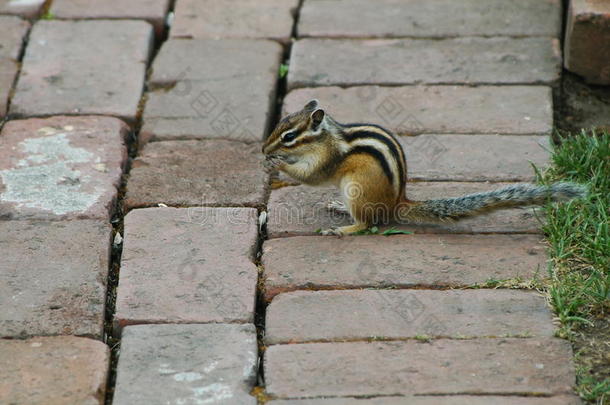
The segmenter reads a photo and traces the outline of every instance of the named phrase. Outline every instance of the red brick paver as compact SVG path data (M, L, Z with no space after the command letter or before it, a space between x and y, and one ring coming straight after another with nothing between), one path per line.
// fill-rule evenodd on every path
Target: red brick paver
M284 100L284 113L300 110L311 99L318 99L322 107L334 118L343 123L358 122L376 123L389 129L400 135L410 135L420 133L431 133L522 134L526 135L539 134L550 134L552 129L552 96L550 88L542 86L407 86L397 87L359 86L350 88L326 87L297 89L289 93Z
M341 199L339 192L333 187L292 186L274 190L269 197L267 230L270 238L301 235L314 235L317 229L325 229L335 226L341 226L351 223L349 217L331 212L325 207L329 201ZM534 210L530 208L522 209L517 208L498 211L453 222L437 224L431 223L407 224L395 227L419 233L539 233L540 221L534 216ZM410 199L417 200L456 197L470 193L493 190L508 185L505 183L437 182L407 183L406 192Z
M19 58L25 35L26 35L31 25L27 21L15 16L0 16L0 58L10 58L15 60Z
M299 291L278 295L267 308L265 342L269 344L382 338L391 339L413 338L417 336L440 337L553 336L552 316L543 297L535 292L484 289L486 290L454 290L448 291L408 290Z
M127 2L119 0L108 0L93 2L89 0L54 0L51 4L50 11L55 17L63 19L143 19L152 24L158 37L164 32L166 15L170 1L168 0L131 0Z
M558 36L561 30L561 2L557 0L544 1L534 0L517 1L497 0L464 0L457 2L453 0L377 0L373 2L366 0L305 0L300 15L297 34L301 37L434 37L438 38L460 36Z
M154 62L150 84L153 89L148 95L140 138L141 145L149 140L220 138L251 142L261 141L268 128L270 117L274 110L274 102L278 69L282 52L280 45L271 41L259 40L170 40L164 44Z
M547 167L551 148L550 138L546 136L502 135L441 135L425 134L413 137L402 137L398 139L404 148L409 168L409 178L413 180L427 181L534 181L536 176L530 164L535 164L539 168Z
M128 208L156 205L161 202L168 205L189 206L258 206L263 204L266 193L268 176L262 169L262 157L259 144L245 144L238 142L223 140L207 140L203 141L179 141L157 142L148 144L133 164L128 184L125 203Z
M117 383L113 403L117 405L143 403L166 403L189 404L222 403L227 404L256 404L256 399L248 394L256 380L257 351L256 331L253 325L215 325L151 325L131 326L124 329L118 368Z
M59 337L38 337L26 340L0 340L0 404L29 404L33 405L54 404L103 404L106 386L107 372L109 364L109 349L103 343L90 339L67 336Z
M299 0L232 0L228 2L223 0L176 0L175 19L171 32L171 37L194 38L266 38L288 42L291 35L293 23L293 16L299 3Z
M18 63L12 60L4 58L0 58L0 119L4 117L7 112L8 107L9 99L14 82L17 76L18 68Z
M25 37L30 27L28 22L16 16L6 16L0 15L0 120L6 115L10 96L18 70L18 65L17 61L20 56ZM2 9L2 1L0 0L0 13Z
M128 157L125 144L128 128L123 122L115 118L94 116L77 117L57 116L45 119L33 119L8 121L0 133L0 217L16 219L31 218L46 219L91 218L108 220L112 212L121 179L122 169Z
M0 248L3 257L0 264L0 337L20 337L38 335L73 334L100 338L102 334L111 231L110 226L101 221L84 220L80 221L0 221Z
M257 237L256 210L246 208L200 208L186 209L164 208L150 208L131 211L125 218L125 230L120 279L118 288L115 319L119 326L136 323L253 322L257 274L256 266L252 263Z
M414 341L394 342L319 343L270 346L265 353L265 374L267 391L270 395L282 398L333 396L351 396L433 394L459 394L470 393L485 394L550 395L570 393L575 380L570 360L572 353L568 342L554 338L536 338L528 339L508 338L502 339L448 340L440 339L427 344Z
M0 14L6 14L17 15L32 19L38 16L46 0L0 0Z
M610 84L610 3L598 0L571 0L569 4L567 20L566 35L564 45L564 64L567 69L582 76L589 82L597 84Z
M489 280L521 279L526 280L546 275L545 248L539 236L527 235L398 235L390 237L370 236L357 236L331 240L323 237L298 237L275 239L264 242L262 262L265 269L265 296L268 301L280 292L308 288L335 289L374 287L456 287L484 283Z
M561 60L558 40L549 38L464 38L437 40L417 39L343 40L317 39L305 39L297 41L292 48L288 81L289 88L335 85L347 86L369 84L388 85L413 84L555 84L559 78Z
M33 27L24 59L22 70L11 106L10 113L19 116L35 116L59 114L103 114L117 116L133 122L136 115L144 80L146 64L151 49L152 31L151 26L143 21L39 21Z
M450 396L436 396L380 397L367 399L355 398L341 398L290 400L276 400L267 402L272 405L406 405L487 405L491 404L504 405L581 405L582 403L578 397L570 395L562 395L550 397L495 396L452 395Z

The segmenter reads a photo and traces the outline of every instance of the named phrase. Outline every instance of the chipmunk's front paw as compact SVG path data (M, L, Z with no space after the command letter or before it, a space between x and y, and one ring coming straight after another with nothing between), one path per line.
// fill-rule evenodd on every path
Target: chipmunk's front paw
M330 236L338 236L340 237L344 235L340 228L329 228L331 229L321 230L320 233L321 235Z
M347 208L346 204L341 201L336 200L332 201L329 201L326 206L327 210L342 214L349 214L349 210Z
M263 163L264 168L268 171L273 171L277 169L281 166L284 161L280 158L276 156L267 156L264 162Z

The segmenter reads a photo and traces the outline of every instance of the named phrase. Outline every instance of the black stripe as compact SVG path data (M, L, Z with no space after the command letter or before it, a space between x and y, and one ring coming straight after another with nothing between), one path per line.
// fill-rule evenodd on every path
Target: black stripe
M390 184L393 184L393 174L387 161L385 157L382 152L375 148L371 146L358 145L353 148L347 153L346 157L353 154L367 154L372 156L378 161L389 180Z
M364 130L356 130L353 132L349 132L344 134L347 141L351 141L355 139L360 139L373 138L385 144L396 161L399 172L399 179L400 183L399 186L402 191L405 183L405 171L403 166L404 156L398 142L389 132L385 132L385 134L381 134L376 132Z

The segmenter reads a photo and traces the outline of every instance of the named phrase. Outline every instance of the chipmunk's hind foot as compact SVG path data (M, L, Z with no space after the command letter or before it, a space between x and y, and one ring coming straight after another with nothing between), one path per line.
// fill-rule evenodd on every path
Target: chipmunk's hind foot
M325 230L321 231L321 235L333 235L341 237L341 236L353 234L367 229L368 228L367 224L363 223L357 223L352 225L335 228L335 227Z

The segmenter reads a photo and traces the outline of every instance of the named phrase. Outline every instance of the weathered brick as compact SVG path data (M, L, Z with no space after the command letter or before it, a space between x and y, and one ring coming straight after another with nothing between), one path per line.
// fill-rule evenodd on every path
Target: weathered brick
M550 397L495 396L450 395L452 396L413 396L405 397L403 396L379 397L367 399L355 398L341 398L278 400L267 402L273 405L402 405L406 404L411 405L486 405L490 404L505 405L582 405L581 399L574 395L562 395Z
M267 229L269 237L272 238L301 235L314 235L316 229L327 229L334 226L344 226L353 222L349 217L329 211L326 206L329 201L341 199L339 193L335 188L300 186L293 186L272 190L269 200ZM540 223L531 208L525 209L508 209L463 219L455 222L435 224L431 223L408 224L396 226L397 228L419 233L539 233ZM456 197L471 193L493 190L506 185L507 183L425 182L407 183L407 196L414 200Z
M431 180L436 181L534 181L535 173L530 164L543 168L548 165L551 146L549 136L499 135L440 135L426 134L412 137L400 137L399 141L404 148L409 170L409 179L421 181Z
M224 38L266 38L288 42L291 35L293 23L293 15L299 4L299 0L233 0L228 7L227 2L220 0L177 0L175 12L175 20L170 33L172 37L217 39Z
M202 141L178 141L156 142L148 144L134 162L127 188L125 204L129 208L157 205L159 203L182 206L258 206L264 204L268 180L268 175L263 171L260 144L245 144L238 142L223 140L206 140Z
M19 58L24 39L31 25L27 21L15 16L0 16L0 58L10 58L16 60Z
M476 394L549 395L571 393L575 379L571 362L571 350L569 342L554 338L508 339L441 340L424 343L414 341L335 343L317 343L271 346L265 352L265 371L266 389L269 394L281 398L301 398L327 396L341 396L453 394L478 393Z
M0 266L0 337L21 337L39 335L72 334L100 338L103 330L104 310L111 230L105 222L92 220L43 222L42 221L0 221L0 251L4 252Z
M363 86L343 89L339 87L323 87L298 89L289 93L284 100L284 113L298 111L311 99L318 99L325 110L341 123L367 122L380 124L400 135L424 133L528 134L550 134L553 127L552 97L550 88L543 86L410 86L394 87Z
M265 342L269 344L385 338L394 339L412 338L417 336L442 337L488 337L524 335L529 336L553 336L552 314L547 307L545 298L535 292L508 290L481 289L477 290L455 290L441 291L419 290L361 290L339 291L297 291L278 295L267 308L266 315Z
M119 326L142 323L253 322L257 276L257 270L252 261L257 241L257 229L256 210L249 208L197 208L187 209L165 208L151 208L131 211L125 218L125 230L120 282L118 287L115 319Z
M6 14L23 16L23 17L31 19L35 18L39 15L42 8L46 0L28 0L24 1L14 0L0 0L0 14Z
M596 84L610 84L610 3L603 0L571 0L569 4L567 20L566 35L564 43L564 64L567 69L584 77L588 82Z
M0 119L4 117L6 113L13 84L17 76L18 71L18 67L17 62L9 59L0 59Z
M561 2L557 0L544 1L534 0L518 1L496 0L469 0L457 2L453 0L430 1L426 0L379 0L372 2L365 0L306 0L300 13L298 35L302 37L429 37L482 36L558 36L561 29Z
M248 142L261 141L268 128L270 118L274 111L277 74L282 52L278 43L262 40L170 40L164 44L154 63L150 84L153 90L148 93L143 119L143 126L140 136L140 144L153 140L213 138L224 138Z
M265 299L270 300L280 292L301 289L337 289L405 287L460 287L484 283L490 280L522 279L527 280L537 277L544 277L546 273L546 263L545 248L540 237L532 235L396 235L391 237L379 236L357 236L331 239L319 237L292 237L265 241L262 259L265 284Z
M22 219L26 218L47 219L90 218L110 220L122 175L122 169L127 160L127 152L125 144L128 128L122 121L111 117L87 116L81 117L57 116L45 119L16 120L7 122L0 133L0 218Z
M144 325L127 327L123 333L115 393L113 403L117 405L143 403L201 404L205 403L244 404L254 405L258 402L249 393L256 381L257 357L256 331L253 325L232 325L214 324L212 325Z
M59 337L38 337L26 340L0 340L0 404L29 404L33 405L52 404L103 404L106 386L107 373L109 362L109 348L101 342L89 339L69 336Z
M135 118L144 82L146 63L151 49L152 27L144 21L39 21L33 27L10 111L15 116L70 114L93 114L114 115L131 121Z
M153 25L157 37L162 36L165 26L165 19L169 4L169 0L131 0L127 2L119 0L108 0L93 2L89 0L54 0L51 5L50 11L55 17L65 19L142 19L147 21Z
M544 37L516 38L479 38L474 37L438 40L418 39L335 40L331 39L303 39L295 42L292 49L288 83L289 88L326 86L331 85L350 86L367 84L390 85L413 84L555 84L559 78L561 59L558 40Z

